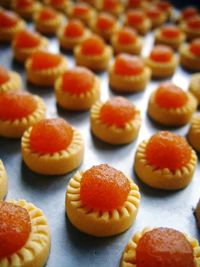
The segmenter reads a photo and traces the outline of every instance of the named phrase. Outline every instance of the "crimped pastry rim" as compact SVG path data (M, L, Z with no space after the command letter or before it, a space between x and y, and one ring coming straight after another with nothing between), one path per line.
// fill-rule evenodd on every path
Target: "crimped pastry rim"
M21 89L22 83L20 75L16 72L10 71L8 71L9 77L10 79L4 83L0 85L0 92L2 92L10 90L17 90Z

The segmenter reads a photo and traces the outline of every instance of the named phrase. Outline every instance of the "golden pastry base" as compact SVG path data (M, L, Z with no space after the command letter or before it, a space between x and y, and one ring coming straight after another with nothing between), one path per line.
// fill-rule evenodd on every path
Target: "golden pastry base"
M143 41L143 38L139 37L140 36L136 37L136 41L132 44L122 44L118 43L117 38L117 34L114 34L111 39L112 46L116 54L117 53L126 53L135 55L139 55L141 53Z
M164 36L162 34L160 29L157 29L155 32L155 43L158 44L162 44L167 45L174 49L175 50L177 50L180 46L181 44L185 42L186 36L185 34L181 32L180 34L181 35L177 37L179 38L167 38Z
M88 234L99 237L116 235L123 232L129 228L132 224L135 219L139 205L140 199L140 195L139 190L136 184L131 180L129 180L131 189L129 193L126 201L121 208L110 211L100 211L86 208L82 202L80 198L80 184L83 173L77 172L70 180L67 188L66 195L66 211L68 218L75 227L81 231Z
M151 20L152 28L154 28L158 27L162 25L166 22L167 18L167 15L165 13L161 13L161 15L157 18L152 18L154 19L148 18Z
M198 102L199 105L200 103L200 73L195 73L197 74L193 74L191 77L190 81L189 90L196 98Z
M20 76L17 72L9 71L9 80L6 82L0 85L0 92L3 92L11 90L20 90L22 87L22 81Z
M55 6L51 5L51 1L49 0L44 0L44 2L45 4L50 6L57 10L58 11L65 13L67 13L67 10L70 4L71 4L69 0L65 0L64 3L63 3L60 5Z
M88 13L88 14L80 16L75 16L73 13L73 11L74 7L72 3L68 8L67 14L69 19L78 19L82 21L85 25L89 26L92 20L94 20L94 19L96 15L96 11L91 7L89 12Z
M135 29L135 31L136 29L138 33L142 35L145 35L151 30L152 24L150 19L146 18L143 22L143 23L137 25L131 26L133 25L129 25L127 21L125 21L125 26L127 26Z
M4 167L3 163L0 159L0 201L3 200L7 193L8 189L8 180L5 168Z
M20 31L24 30L26 26L25 22L21 19L19 19L18 23L15 25L17 26L5 28L0 28L0 42L11 42L15 34Z
M194 115L191 123L191 126L188 133L188 140L192 147L199 152L200 152L200 115L199 113Z
M197 38L199 38L200 36L200 30L194 29L189 28L185 22L183 21L180 25L180 27L185 34L186 34L187 40L191 40Z
M31 20L32 19L34 14L39 11L40 7L41 9L41 4L37 2L34 2L32 7L24 8L17 8L16 5L15 0L12 3L12 8L14 12L15 12L21 17L27 20Z
M189 70L196 71L200 71L200 57L192 54L189 49L189 46L187 44L183 44L180 48L180 64L185 68Z

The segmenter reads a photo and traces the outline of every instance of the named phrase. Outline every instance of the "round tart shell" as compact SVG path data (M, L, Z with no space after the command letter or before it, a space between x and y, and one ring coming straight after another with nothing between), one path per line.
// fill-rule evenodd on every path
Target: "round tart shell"
M53 8L61 12L62 12L66 13L68 8L71 3L67 0L65 0L63 4L58 6L52 6ZM46 5L50 5L51 7L51 1L49 0L44 0L44 2Z
M152 24L150 19L146 18L145 18L143 22L143 23L138 24L138 25L133 26L129 24L128 23L126 19L125 23L125 26L128 26L134 28L139 34L144 35L151 30Z
M197 38L199 38L200 36L200 30L194 29L192 29L188 27L186 22L183 21L180 25L181 28L186 35L187 39L187 40L191 40Z
M12 27L2 28L0 28L0 42L8 42L12 41L13 38L16 33L25 29L26 25L24 21L25 20L23 20L19 18L19 19L16 25Z
M189 161L186 165L181 168L176 170L177 171L171 171L169 168L159 169L154 166L149 164L147 161L145 153L148 141L143 141L138 147L135 155L135 159L134 168L138 178L151 187L159 189L170 190L176 190L181 189L187 186L190 182L196 168L197 162L197 157L195 151L191 149L191 157Z
M9 80L4 83L0 85L0 92L3 92L11 90L20 90L22 86L22 81L20 76L17 72L9 71Z
M199 113L194 115L192 120L190 129L189 130L188 136L188 140L192 147L199 152L200 152L200 115Z
M46 218L41 210L32 204L25 201L26 200L21 200L17 201L11 200L9 202L19 206L27 210L30 217L31 225L31 231L28 239L24 246L18 251L9 256L0 259L0 266L11 267L15 266L24 267L40 267L44 266L48 258L50 250L50 233L48 223Z
M53 153L44 154L36 152L31 150L30 145L30 135L32 128L31 126L24 134L22 138L21 144L22 154L23 159L27 166L33 171L40 174L49 175L59 175L67 173L73 170L78 167L81 163L83 159L84 150L84 146L82 138L80 134L77 130L73 129L73 137L71 142L67 148L63 150Z
M152 28L155 28L160 26L165 23L167 19L167 15L165 13L161 13L159 17L157 18L155 18L151 19L150 17L151 22L152 26Z
M188 44L183 44L180 48L180 64L185 68L189 70L196 71L200 71L200 57L192 54L189 49L189 48Z
M78 171L70 180L67 188L66 197L66 212L69 219L74 226L81 231L88 234L99 237L116 235L123 232L129 228L135 219L137 212L140 200L140 195L139 190L137 186L133 181L129 179L130 185L130 191L128 195L127 199L122 207L111 211L102 211L91 209L86 208L82 202L80 196L80 184L82 177L83 172L79 173Z
M41 8L41 4L37 2L35 2L34 1L33 6L24 8L20 8L16 7L16 3L15 3L16 1L14 0L12 3L12 9L23 18L29 20L31 20L33 17L34 13L35 13Z
M73 8L74 10L73 3L71 6L69 6L67 14L68 12L68 18L71 19L75 19L73 18L79 19L87 25L89 26L90 23L94 18L96 14L95 10L91 7L89 12L87 14L80 16L75 16L73 13Z
M198 102L199 105L200 103L200 73L195 73L197 74L193 74L191 77L189 88L189 90L196 98Z
M5 168L4 167L3 163L0 159L0 200L3 200L7 193L8 189L8 180Z
M91 129L94 135L100 139L101 140L106 142L110 144L117 145L126 144L132 142L138 135L141 126L141 122L140 111L136 109L134 117L131 121L126 123L123 127L118 127L114 125L109 125L101 121L100 116L101 107L105 104L99 101L92 106L90 118Z

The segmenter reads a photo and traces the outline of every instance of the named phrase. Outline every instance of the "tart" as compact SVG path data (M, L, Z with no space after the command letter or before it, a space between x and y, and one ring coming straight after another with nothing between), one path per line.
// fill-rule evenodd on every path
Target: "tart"
M22 136L25 130L27 130L31 126L44 118L46 109L43 100L38 96L32 95L22 91L7 91L0 93L0 136L8 137L13 138L18 138Z
M38 33L27 30L23 30L25 31L20 31L20 32L16 34L12 42L12 46L13 50L14 58L20 62L24 63L27 58L33 53L38 50L40 50L45 49L48 45L48 40L44 37L43 37L39 34Z
M95 11L89 4L82 2L78 3L75 4L71 6L68 10L68 16L70 19L74 18L79 19L85 23L87 25L89 25L92 20L94 19L95 15Z
M192 39L200 37L200 15L192 17L187 20L182 22L180 25L181 28L186 35L187 39L191 40Z
M16 33L24 29L25 27L25 22L16 14L10 11L5 10L0 8L0 42L10 42L13 38Z
M78 230L91 235L99 237L116 235L123 232L129 228L135 219L140 201L140 195L138 187L132 180L128 178L120 171L106 164L101 164L93 167L83 172L78 172L70 179L66 193L66 212L69 220Z
M5 168L4 167L3 163L0 159L0 200L3 200L7 193L8 189L8 180Z
M151 69L153 78L165 78L173 75L175 71L178 64L178 58L175 54L174 56L173 50L168 46L164 45L156 45L151 52L148 58L146 58L146 65Z
M36 30L47 35L56 34L56 33L63 23L64 22L64 18L63 15L58 12L54 9L50 7L46 6L48 7L42 7L34 16L34 21Z
M81 136L79 132L75 129L70 126L65 120L60 118L50 119L43 120L39 122L25 132L22 138L21 144L22 150L22 156L24 161L29 168L33 171L40 174L49 175L59 175L67 173L73 170L78 167L81 163L83 158L84 148L83 141Z
M35 12L36 12L40 9L41 5L37 1L33 0L12 0L12 9L18 14L25 19L32 19Z
M140 58L136 56L132 56L127 54L119 54L115 59L114 63L110 66L109 71L109 83L111 88L115 91L128 92L132 92L144 90L151 76L151 72L150 68L145 66L143 60Z
M148 140L142 142L139 146L136 152L134 168L137 175L144 183L154 188L169 190L174 190L181 189L185 187L189 184L191 180L197 164L197 158L196 154L189 145L184 138L180 136L170 132L164 131L160 131L154 135Z
M167 14L164 12L159 8L155 6L152 6L146 10L146 14L147 16L150 20L153 28L159 27L160 26L166 22L167 18Z
M183 44L180 48L180 62L183 67L189 70L194 71L200 71L200 38L196 39L194 39L191 43L187 44Z
M126 144L131 142L137 138L140 129L141 123L140 111L130 102L126 99L122 97L115 97L103 103L99 101L92 106L90 118L92 133L101 140L106 142L110 144L117 145Z
M177 49L178 49L180 45L184 42L186 37L184 33L178 27L174 25L166 25L156 30L155 35L155 39L156 43L167 45L171 47L176 50Z
M191 18L196 16L197 14L198 16L198 9L192 6L187 6L189 7L184 8L181 12L180 16L178 18L178 22L182 22L187 20Z
M181 232L171 228L159 227L161 228L146 228L142 231L135 234L133 236L129 241L123 253L121 261L120 267L150 267L154 266L171 267L194 267L199 265L200 249L198 241Z
M159 1L155 3L155 6L167 15L167 18L170 18L171 17L173 12L173 8L170 2L169 1L165 1L165 0L163 1Z
M200 152L200 114L198 113L199 114L195 114L192 119L190 128L188 134L188 140L192 147L199 152Z
M0 241L2 245L1 247L0 260L0 266L5 266L12 267L10 266L29 267L33 266L36 267L40 267L44 266L47 261L49 255L50 249L50 232L47 220L41 209L38 208L31 203L29 203L24 200L19 200L17 201L13 200L8 202L0 202Z
M27 60L25 66L26 66L27 76L28 81L36 85L47 86L53 86L55 81L59 75L60 76L67 68L67 62L64 56L57 54L53 54L49 52L43 51L35 51Z
M46 4L57 10L62 12L66 12L70 4L69 0L46 0L44 1L45 3Z
M146 1L140 0L127 0L126 3L126 8L130 10L131 9L146 9L148 7L148 3Z
M112 34L113 34L119 29L119 25L116 19L113 15L110 14L105 12L101 12L91 21L90 25L91 31L99 35L104 38L105 41L110 41Z
M80 20L76 19L71 19L73 20L68 21L68 23L58 31L58 37L60 45L63 49L69 50L73 50L75 46L80 44L89 37L91 33L90 32L84 25Z
M21 89L22 83L20 75L18 73L11 71L10 71L6 69L2 66L0 66L0 93L4 91L13 90L17 90Z
M70 110L85 110L90 109L93 104L100 98L100 82L99 78L92 73L89 69L82 67L76 67L69 70L64 73L56 80L55 85L55 91L56 99L59 105L64 108Z
M190 121L193 114L196 110L197 106L197 101L192 94L188 92L184 92L181 88L170 82L166 82L161 84L155 91L153 91L150 97L148 105L148 113L151 118L155 121L162 125L171 126L181 126L186 124Z
M84 66L95 71L102 71L106 69L110 60L112 56L112 48L104 43L103 39L96 35L93 35L89 37L74 49L74 53L75 59L77 65Z
M151 27L151 21L146 15L144 11L140 10L131 10L127 12L125 16L125 25L135 29L140 34L144 35L148 32L150 31Z
M99 10L108 12L118 17L123 11L123 3L119 0L100 0L98 4L98 8Z
M199 105L200 103L200 73L195 73L197 74L193 74L191 77L190 81L189 90L196 98L198 102Z

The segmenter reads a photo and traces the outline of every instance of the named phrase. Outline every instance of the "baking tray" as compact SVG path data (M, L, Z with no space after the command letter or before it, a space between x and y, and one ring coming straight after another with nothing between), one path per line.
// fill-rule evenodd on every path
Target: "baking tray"
M118 267L123 250L133 233L147 226L157 227L161 226L168 227L172 227L187 233L196 238L200 238L199 231L193 214L193 210L200 196L200 163L198 165L192 181L188 187L182 190L171 192L152 189L139 181L134 173L133 168L134 157L137 146L143 140L148 138L158 130L170 130L175 133L186 136L189 125L179 128L166 128L158 125L151 121L146 112L149 96L153 89L156 88L160 81L151 81L143 92L125 95L131 101L141 110L142 122L142 126L138 137L132 144L121 146L114 146L106 144L100 141L93 136L90 131L89 112L71 112L63 110L57 106L52 88L41 88L37 86L33 86L27 83L25 72L23 66L13 61L12 52L9 45L0 45L0 64L10 69L17 71L22 76L24 83L24 89L32 93L40 95L45 101L47 108L47 118L62 117L68 121L82 133L85 144L85 154L83 163L78 169L83 170L87 169L94 165L106 163L120 170L130 177L138 184L141 194L141 202L136 220L130 229L124 233L114 237L106 238L96 238L80 232L73 227L65 215L65 191L69 180L77 170L67 175L48 177L36 174L29 170L22 161L20 150L20 140L14 140L0 137L0 155L5 165L9 179L9 189L6 199L18 199L22 198L35 204L43 210L49 222L52 240L50 255L46 267L76 267L80 266L87 267L103 266L110 267ZM184 89L188 89L190 74L179 67L171 80ZM106 73L98 74L101 79L101 99L104 100L116 95L109 88ZM142 55L147 56L153 45L153 36L151 32L145 37ZM57 53L59 49L56 38L50 38L50 50ZM74 65L73 55L65 54L68 59L70 67Z

